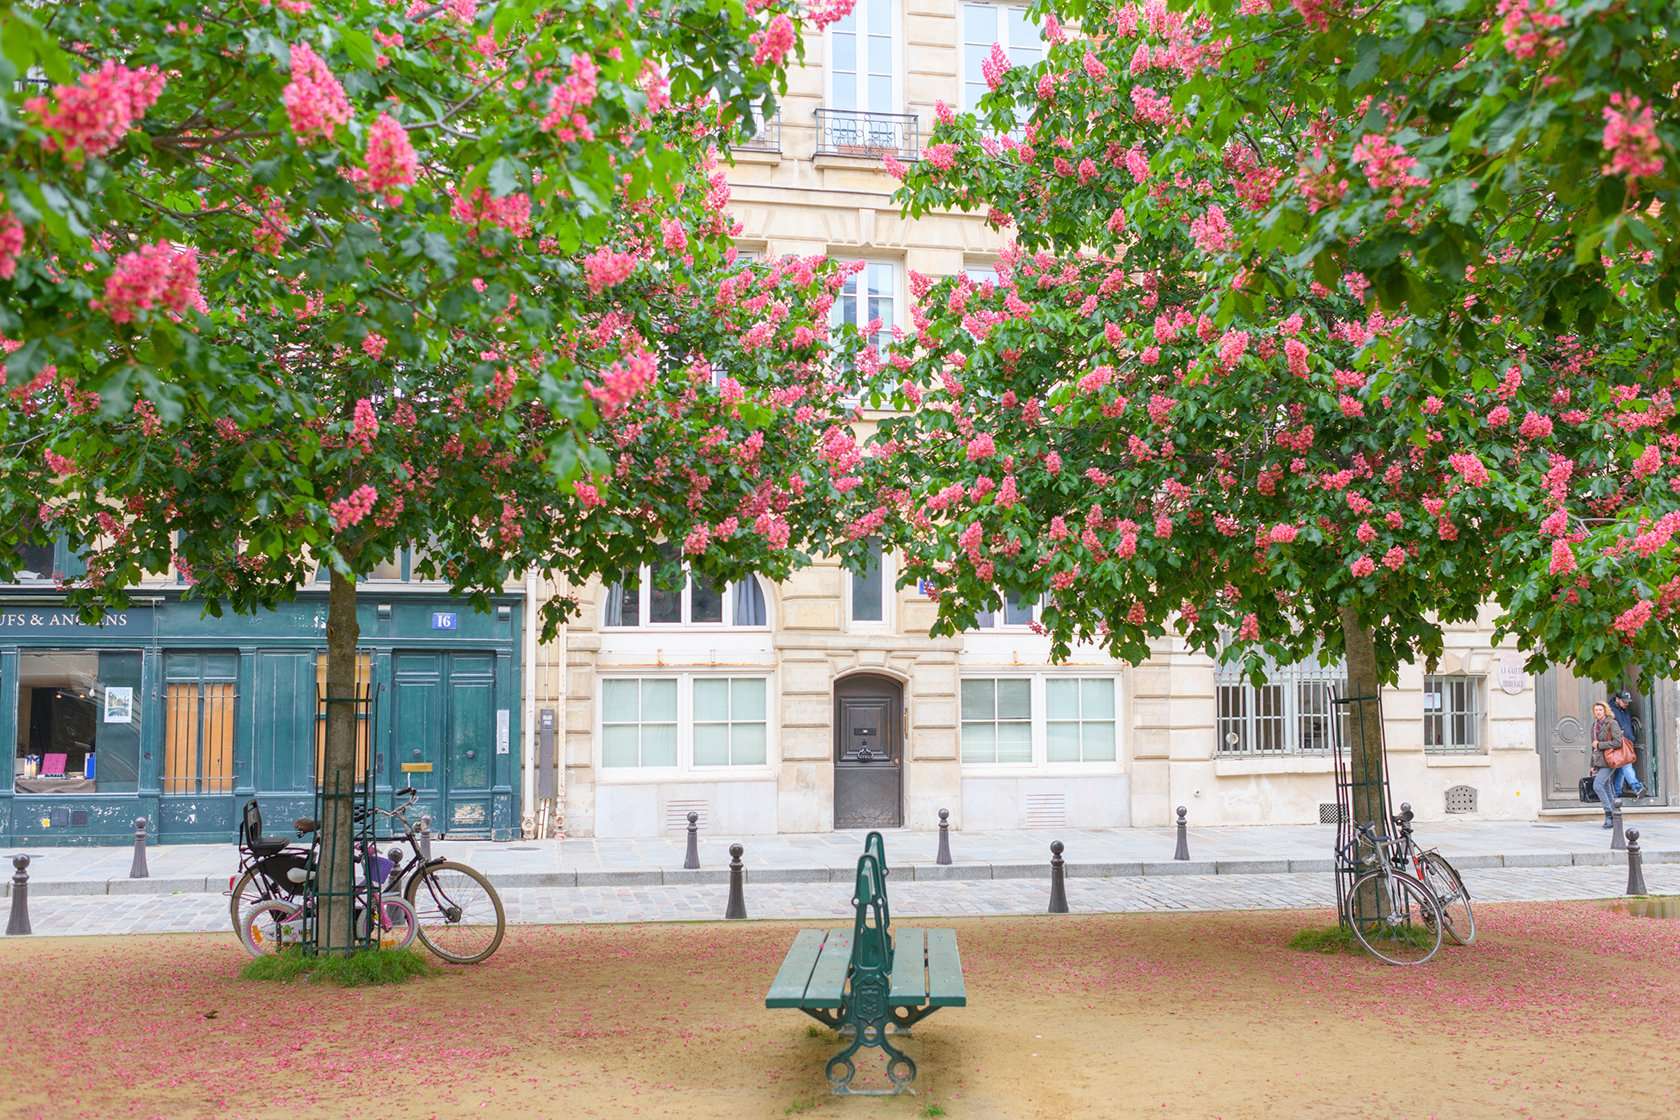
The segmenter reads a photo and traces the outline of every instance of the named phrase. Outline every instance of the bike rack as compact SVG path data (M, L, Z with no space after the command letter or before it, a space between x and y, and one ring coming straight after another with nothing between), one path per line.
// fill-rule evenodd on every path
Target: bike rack
M373 798L375 785L373 772L376 693L364 686L355 695L344 697L317 694L317 706L323 717L331 706L348 705L355 709L358 740L366 736L366 746L357 745L358 770L347 790L340 779L329 792L323 774L315 792L314 818L318 824L313 850L315 867L307 882L303 949L306 955L364 951L378 943L373 912L376 884L366 865L368 846L376 834ZM352 823L350 847L352 866L348 891L328 892L322 886L331 882L337 855L323 844L325 825L335 811L344 813ZM346 904L338 911L346 915L347 929L322 930L323 903L332 898L342 898ZM358 883L354 865L361 862L364 872ZM369 916L365 922L357 923L357 914Z

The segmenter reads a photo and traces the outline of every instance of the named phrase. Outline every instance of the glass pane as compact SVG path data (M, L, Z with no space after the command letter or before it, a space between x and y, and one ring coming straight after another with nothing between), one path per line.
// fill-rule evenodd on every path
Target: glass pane
M1029 719L1031 715L1030 682L1024 679L998 680L997 685L997 713L999 719Z
M871 539L868 543L868 562L863 572L852 574L852 603L851 616L854 621L882 621L884 617L883 608L883 577L881 561L881 546L878 539Z
M967 112L973 112L978 109L980 102L987 92L987 88L983 82L965 82L963 86L963 110Z
M866 0L866 13L868 30L873 33L891 33L894 5L893 0Z
M602 682L603 722L632 723L639 719L639 682L635 680L607 679Z
M642 729L642 766L675 766L677 761L676 747L677 739L677 729L675 723L665 724L643 724Z
M690 621L694 623L721 623L723 619L723 595L711 581L696 575L691 581L690 590Z
M636 767L639 763L639 739L638 730L635 725L608 725L603 728L602 743L602 759L604 767Z
M736 723L732 729L732 753L731 762L735 765L764 765L767 761L767 729L765 723Z
M871 34L868 39L869 67L872 75L890 76L893 70L892 61L892 40L889 35Z
M18 564L17 579L21 581L35 579L52 579L54 572L56 546L49 545L25 544L18 551Z
M963 680L961 684L961 719L966 720L991 720L995 715L995 682L991 680Z
M866 107L870 112L881 113L895 112L895 107L892 95L892 82L889 75L872 75L868 80L869 103ZM877 138L872 136L871 141L884 146L891 142L891 138L885 136Z
M1113 761L1115 757L1115 724L1111 721L1100 720L1083 722L1083 757L1085 761Z
M968 44L986 44L985 49L989 50L989 45L997 40L997 8L988 4L965 4L963 8L964 30L964 38Z
M1079 761L1081 748L1080 725L1072 721L1052 721L1047 724L1047 760L1051 762L1068 762Z
M1005 622L1009 625L1027 625L1033 621L1034 609L1032 604L1023 604L1018 596L1010 595L1006 601L1005 614Z
M869 278L869 288L871 296L882 296L890 298L895 292L894 267L889 263L873 263L868 266Z
M675 722L677 707L677 682L673 680L643 680L642 685L641 700L642 704L641 717L644 722Z
M736 679L731 681L732 717L735 721L764 721L767 717L766 711L767 682L762 679Z
M693 686L694 708L694 718L696 722L727 722L729 718L730 681L722 679L701 679L695 681Z
M961 741L962 761L967 762L996 762L996 730L994 724L977 722L963 722L961 732Z
M1000 722L997 726L997 760L1001 763L1031 763L1031 728L1029 723L1024 722Z
M606 625L640 626L640 585L635 573L629 573L615 588L614 596L616 604L608 603ZM616 618L614 613L616 605Z
M1079 698L1081 682L1077 680L1063 679L1051 679L1046 681L1046 715L1049 720L1070 720L1079 718L1080 713Z
M727 724L717 723L696 723L694 730L694 765L699 766L720 766L729 764L729 728Z
M1111 679L1086 679L1081 682L1082 714L1087 719L1112 719L1115 714L1114 683Z
M832 69L837 78L841 72L850 73L855 72L857 68L856 34L836 30L832 37L832 52L833 56Z
M1037 29L1029 20L1025 9L1009 7L1006 11L1006 22L1011 58L1018 66L1023 61L1016 52L1022 47L1033 48L1034 54L1039 39Z
M379 580L400 580L402 576L400 560L401 554L399 553L375 563L367 578Z
M851 73L837 71L832 75L833 88L836 108L843 111L855 111L859 108L857 91L858 87L856 76ZM837 134L835 140L841 142L847 142L844 137ZM835 122L837 130L840 122Z

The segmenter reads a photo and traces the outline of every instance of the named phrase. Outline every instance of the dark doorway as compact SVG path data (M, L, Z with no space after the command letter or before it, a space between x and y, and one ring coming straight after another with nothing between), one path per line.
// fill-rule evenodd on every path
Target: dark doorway
M894 828L902 825L903 725L902 687L896 682L882 677L863 675L846 678L835 685L835 829Z

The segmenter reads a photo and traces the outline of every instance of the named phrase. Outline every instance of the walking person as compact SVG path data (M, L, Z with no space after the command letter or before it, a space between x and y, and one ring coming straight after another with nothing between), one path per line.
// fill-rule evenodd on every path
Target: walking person
M1608 705L1602 702L1595 702L1592 706L1593 723L1590 762L1592 768L1593 788L1603 807L1605 814L1603 828L1608 829L1613 828L1614 769L1609 766L1605 757L1605 752L1619 746L1621 741L1620 726L1611 715Z
M1611 713L1619 726L1622 736L1637 749L1637 740L1630 706L1633 698L1631 692L1623 688L1614 695L1611 706ZM1649 796L1649 789L1640 780L1635 771L1635 763L1631 762L1615 769L1615 781L1616 795L1621 797L1631 785L1635 799Z

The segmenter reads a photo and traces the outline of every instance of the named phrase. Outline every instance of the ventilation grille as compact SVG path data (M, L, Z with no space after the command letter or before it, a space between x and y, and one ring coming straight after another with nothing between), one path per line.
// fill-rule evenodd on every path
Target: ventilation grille
M49 812L50 828L62 828L69 827L71 822L71 814L69 808L51 808Z
M672 800L667 802L666 811L666 830L685 833L688 826L687 816L690 811L698 813L698 827L704 831L710 824L708 802L703 799L697 800Z
M1025 798L1025 814L1024 827L1031 829L1065 827L1067 823L1066 796L1062 794L1028 794Z
M1346 823L1348 818L1345 808L1338 803L1319 803L1319 823L1330 824L1337 824Z
M1445 813L1450 814L1474 814L1477 810L1477 790L1469 785L1458 785L1445 790Z
M75 827L79 828L88 826L89 820L88 812L84 810L71 810L70 827Z

